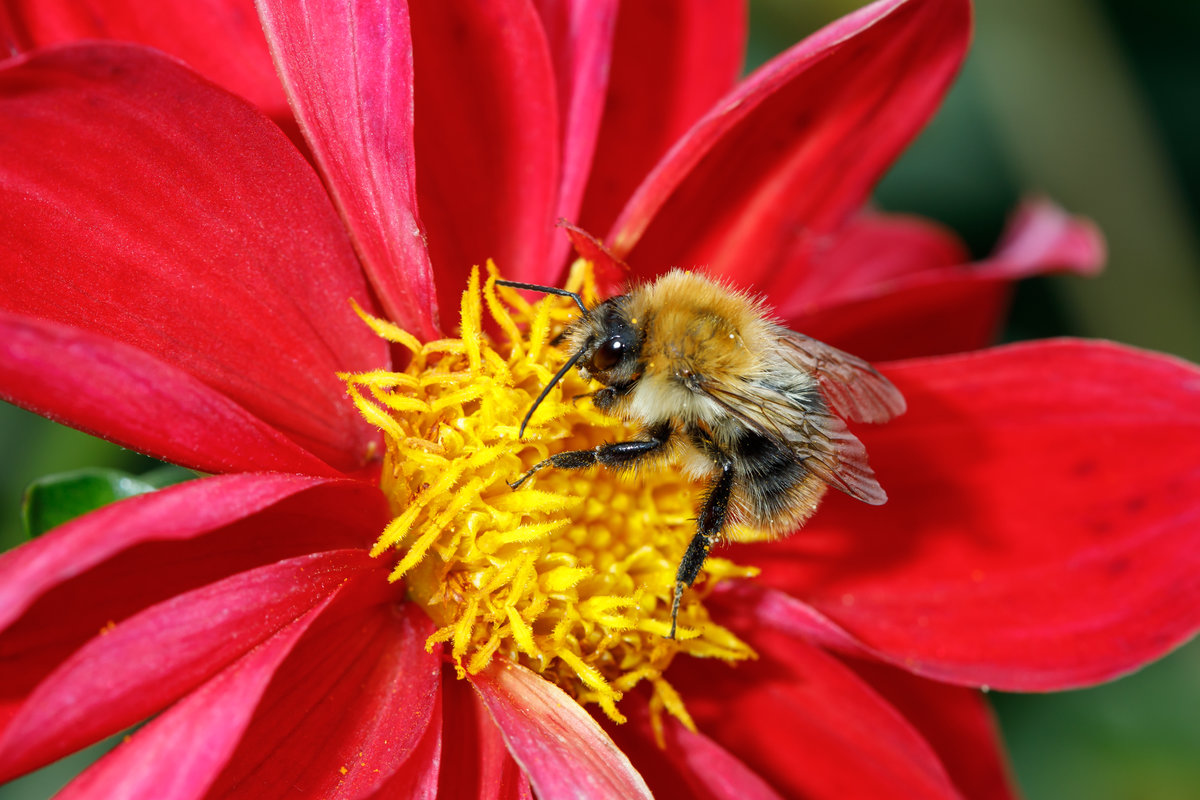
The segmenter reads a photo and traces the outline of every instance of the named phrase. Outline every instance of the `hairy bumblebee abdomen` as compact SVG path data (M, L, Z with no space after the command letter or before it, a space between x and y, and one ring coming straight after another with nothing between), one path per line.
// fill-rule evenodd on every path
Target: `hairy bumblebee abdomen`
M740 534L732 529L730 539L766 538L789 533L805 521L815 510L826 489L826 484L804 466L803 460L787 445L751 429L743 429L727 446L732 452L736 475L733 503L742 524L758 531L755 535Z

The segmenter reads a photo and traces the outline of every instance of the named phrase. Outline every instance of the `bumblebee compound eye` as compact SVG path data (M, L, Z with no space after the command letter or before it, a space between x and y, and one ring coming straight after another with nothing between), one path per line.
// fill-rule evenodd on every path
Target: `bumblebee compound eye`
M603 372L611 369L619 363L625 351L625 344L620 338L609 338L601 343L591 357L591 367L593 371Z

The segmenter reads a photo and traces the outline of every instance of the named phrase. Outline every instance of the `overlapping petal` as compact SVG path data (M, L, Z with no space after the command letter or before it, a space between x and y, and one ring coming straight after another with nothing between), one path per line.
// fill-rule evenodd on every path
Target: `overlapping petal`
M932 748L896 709L836 658L801 640L762 629L736 630L758 651L759 659L732 668L718 661L692 660L672 666L671 681L685 699L690 715L712 743L675 732L671 742L681 747L695 746L706 752L716 743L786 797L874 797L887 796L950 798L959 796ZM685 754L676 757L697 770L688 783L699 785L708 782L704 763ZM645 760L662 757L649 745L630 750ZM715 768L728 759L723 757L710 763ZM736 780L736 773L726 772L724 778ZM655 791L666 792L669 787L655 786ZM747 792L754 786L744 781Z
M136 450L176 464L211 472L276 469L318 475L336 473L327 464L220 392L184 371L136 348L83 330L0 311L0 396L13 403Z
M554 67L539 15L530 0L446 0L412 4L413 66L421 78L415 83L416 125L413 144L417 159L417 193L437 274L439 305L446 309L456 309L469 271L491 258L513 276L544 269L549 254L560 185L560 123Z
M146 44L181 59L210 80L253 103L278 122L285 122L291 117L284 94L275 73L252 0L206 0L202 2L137 3L126 0L14 0L5 4L15 33L17 49L22 51L49 45L92 39L110 39Z
M869 214L861 215L823 244L809 237L795 255L799 279L791 281L783 275L765 290L776 300L778 313L798 330L873 361L945 354L979 349L995 343L1008 308L1012 284L1025 277L1052 272L1095 274L1105 258L1104 240L1090 221L1069 215L1044 199L1024 203L1012 219L994 254L984 261L969 264L955 238L926 221Z
M432 621L412 603L400 608L387 601L386 583L373 576L345 592L330 605L291 652L257 706L243 739L214 785L214 796L270 797L295 792L314 797L366 797L373 796L432 797L437 784L441 753L453 744L443 741L440 703L441 651L426 652L425 641L433 631Z
M0 735L0 780L34 769L136 724L187 693L275 633L300 619L348 580L362 573L378 573L364 549L301 556L250 570L156 604L119 623L112 622L56 668L7 717ZM371 575L378 583L384 574Z
M494 660L491 666L471 679L504 737L510 751L528 776L534 790L543 798L650 798L649 788L623 753L585 710L561 689L526 668L506 661Z
M902 714L937 752L939 759L963 797L972 800L1015 800L1018 796L1012 774L1004 758L999 729L991 709L980 691L922 679L905 671L875 662L852 660L850 666Z
M1162 655L1191 636L1200 623L1194 499L1200 491L1200 369L1177 360L1116 345L1065 340L1012 346L973 354L897 364L886 371L908 399L909 412L891 425L858 430L890 499L886 506L867 510L834 496L800 535L739 553L764 565L763 582L795 595L860 643L909 671L948 682L1023 690L1061 689L1108 680ZM827 642L837 647L839 633L828 631Z
M607 241L638 270L654 272L676 265L706 265L710 272L752 286L788 267L775 258L789 251L794 237L832 232L862 206L873 183L932 114L964 56L969 38L970 6L966 0L881 0L831 25L767 64L721 101L680 140L650 174L623 209Z
M324 607L333 601L335 594L247 655L155 719L86 770L57 796L71 798L118 797L172 800L189 800L203 797L243 736L250 718L277 669Z
M349 301L373 305L351 247L316 175L279 130L250 106L173 61L142 47L95 43L46 50L8 61L0 72L0 137L7 155L0 169L0 206L7 222L0 234L4 286L0 310L70 326L140 350L194 377L336 468L355 471L365 463L368 445L377 437L347 403L336 371L371 368L386 362L386 349L356 318ZM37 409L96 431L105 424L102 406L87 420L67 416L79 400L40 395ZM39 348L79 343L59 331L39 336ZM6 390L21 401L21 380L13 379ZM153 380L153 364L138 367L141 380ZM69 353L63 352L58 371L70 368ZM37 371L45 362L29 359L23 365ZM114 429L121 426L121 411L113 409ZM85 347L101 353L94 338ZM201 395L184 387L190 401Z
M592 164L608 88L619 0L535 0L554 65L561 130L561 171L555 215L557 219L577 220ZM540 264L532 264L522 275L524 280L551 285L559 284L569 245L567 237L557 236L552 241L548 258Z
M439 785L439 796L483 800L530 800L532 795L528 777L509 753L500 729L493 720L481 696L468 681L458 681L449 665L443 667L442 709L445 729L454 732L455 744L444 752Z
M724 94L732 89L743 65L748 11L744 0L671 0L667 2L624 2L620 4L607 92L603 99L604 113L585 200L579 217L567 217L600 236L609 230L626 200L674 142Z
M397 323L421 337L436 338L438 310L425 230L417 209L413 121L412 39L406 5L382 1L328 0L303 4L263 0L258 4L271 50L297 117L386 312Z
M761 777L732 754L701 732L692 732L674 720L668 721L663 730L665 747L659 749L652 739L648 713L643 706L632 711L631 724L609 727L611 734L622 750L628 753L656 797L668 797L682 793L697 800L775 800L784 797L777 792Z
M26 725L40 713L28 707L36 696L48 703L62 701L75 684L61 676L112 656L122 646L151 648L132 668L146 668L147 681L154 673L149 656L163 634L162 620L172 607L182 618L194 613L199 631L192 641L195 651L162 655L160 679L178 689L220 665L238 615L203 615L221 597L239 591L257 595L264 631L293 608L311 607L327 588L315 572L298 595L279 585L280 575L268 566L314 553L366 549L388 516L380 491L362 482L283 475L247 475L194 481L111 505L64 525L0 558L0 676L6 691L0 706L0 725ZM21 765L45 760L50 749L28 749L28 742L8 740L0 756L0 772L10 775ZM142 703L131 689L124 699L99 700L105 709L97 725L111 731L129 722L130 702ZM376 584L386 585L377 565L359 558L359 570L371 573ZM259 567L263 571L205 590L211 584ZM95 676L115 692L115 673L104 672ZM126 631L160 630L153 638L138 640ZM253 644L250 624L235 628ZM119 631L112 640L94 638L106 630ZM332 556L310 566L315 570L339 557Z

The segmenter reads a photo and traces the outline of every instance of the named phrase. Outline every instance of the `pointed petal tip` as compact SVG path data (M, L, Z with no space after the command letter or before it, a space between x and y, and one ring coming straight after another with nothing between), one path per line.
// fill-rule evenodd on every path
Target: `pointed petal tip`
M992 258L996 262L1023 265L1022 271L1058 269L1084 275L1094 275L1100 272L1107 258L1107 246L1102 232L1092 220L1071 214L1045 196L1025 199L1014 212Z

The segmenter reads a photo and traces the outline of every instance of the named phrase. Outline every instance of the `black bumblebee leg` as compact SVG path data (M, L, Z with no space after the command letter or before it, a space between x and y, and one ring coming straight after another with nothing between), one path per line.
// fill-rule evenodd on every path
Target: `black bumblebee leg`
M720 473L712 483L705 497L697 522L697 529L687 548L678 568L671 614L671 628L667 638L675 639L677 618L683 590L693 584L711 549L718 540L725 523L734 482L733 461L721 454L719 458Z
M670 423L664 422L656 425L646 431L647 439L604 444L588 450L567 451L555 454L533 466L530 470L515 481L509 483L511 488L516 489L535 473L546 467L554 467L564 469L577 469L586 468L597 464L618 469L631 467L647 458L655 456L665 449L670 440L672 433Z

